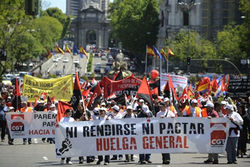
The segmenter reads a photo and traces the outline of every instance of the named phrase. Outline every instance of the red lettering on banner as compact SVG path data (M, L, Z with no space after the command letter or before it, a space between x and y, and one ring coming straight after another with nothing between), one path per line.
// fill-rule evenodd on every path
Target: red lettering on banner
M144 136L142 139L142 143L143 149L160 149L177 148L189 148L187 144L187 136Z
M113 138L97 138L96 141L96 150L99 151L106 151L123 150L135 150L137 149L136 140L134 137L129 138L127 137L120 138L122 139L111 137Z
M50 133L50 131L45 129L41 129L39 130L29 130L29 135L49 135Z

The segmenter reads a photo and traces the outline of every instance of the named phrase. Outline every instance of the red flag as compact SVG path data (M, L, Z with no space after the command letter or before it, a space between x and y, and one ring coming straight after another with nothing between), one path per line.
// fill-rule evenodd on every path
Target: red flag
M45 100L47 96L47 93L45 92L44 91L41 95L41 99Z
M15 96L12 102L12 105L15 109L15 111L19 110L20 112L21 106L21 95L19 85L17 77L15 83L15 87L14 94Z
M88 107L93 103L95 99L101 95L102 93L99 83L98 83L95 88L90 100L88 104Z
M152 90L151 91L152 96L154 94L158 96L158 87L155 88Z
M216 92L219 86L217 82L216 77L214 77L211 83L211 88L212 92Z
M187 88L184 88L182 95L180 98L180 101L183 103L185 103L187 99L189 99L187 91Z
M38 106L37 105L37 98L35 97L34 107Z
M69 104L65 102L59 101L58 104L58 108L56 122L60 122L60 121L64 116L65 118L65 111L68 109L72 109L72 106Z
M82 96L85 98L87 98L91 88L90 88L86 90L85 89L82 93Z
M50 98L51 97L47 96L47 105L46 103L47 111L51 110L50 109L50 107L52 103Z
M173 93L176 100L178 101L179 97L178 99L176 92L175 91L175 89L173 85L170 75L168 74L169 87L170 87Z
M146 79L146 77L144 77L138 90L136 95L138 98L142 98L143 99L150 104L151 107L152 105L152 97L150 89L148 83Z
M190 84L187 91L188 97L189 98L193 98L194 97L194 93L191 82Z
M170 91L169 82L167 80L167 84L166 82L164 89L164 94L166 97L170 97Z
M55 97L54 95L51 99L52 103L56 102L55 101Z
M223 90L228 91L228 88L230 79L230 75L228 74L227 82L225 84L225 89Z
M78 72L76 72L74 86L73 92L73 96L72 96L71 100L70 104L71 103L73 108L75 109L73 110L76 110L80 100L82 100L82 96L80 83L79 81Z

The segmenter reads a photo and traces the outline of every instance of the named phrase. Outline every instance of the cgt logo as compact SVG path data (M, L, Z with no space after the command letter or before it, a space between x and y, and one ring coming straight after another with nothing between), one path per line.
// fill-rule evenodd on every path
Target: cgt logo
M16 131L16 132L20 131L24 131L24 124L21 122L13 122L11 125L11 131ZM22 114L12 114L11 116L11 120L24 120L24 115Z
M226 139L226 133L224 129L226 128L226 123L210 123L210 128L215 127L216 127L216 130L212 131L211 136L211 146L218 147L224 146Z

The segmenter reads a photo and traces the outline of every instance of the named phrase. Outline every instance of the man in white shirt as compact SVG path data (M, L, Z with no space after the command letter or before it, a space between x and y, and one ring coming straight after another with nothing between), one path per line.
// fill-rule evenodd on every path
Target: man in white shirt
M233 106L228 104L228 105L225 106L226 113L227 113L226 117L231 121L229 130L229 134L228 136L226 148L228 164L237 164L236 155L237 157L237 147L238 139L240 135L240 128L242 124L243 126L243 120L241 116L236 112L234 112Z
M160 106L160 110L156 115L157 118L162 118L169 117L174 118L175 116L175 114L167 108L167 105L161 102L159 106ZM161 163L165 164L169 164L170 162L170 154L168 153L162 153L162 160L163 162Z

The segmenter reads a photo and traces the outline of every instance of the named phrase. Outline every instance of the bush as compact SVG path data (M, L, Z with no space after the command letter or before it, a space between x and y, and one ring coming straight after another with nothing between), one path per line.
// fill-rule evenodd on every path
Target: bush
M87 72L91 72L92 70L92 64L93 58L93 54L91 52L89 59L87 67Z

